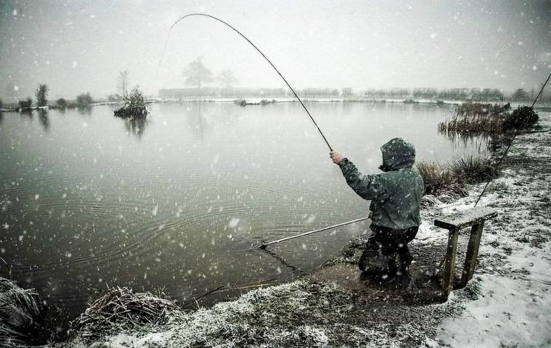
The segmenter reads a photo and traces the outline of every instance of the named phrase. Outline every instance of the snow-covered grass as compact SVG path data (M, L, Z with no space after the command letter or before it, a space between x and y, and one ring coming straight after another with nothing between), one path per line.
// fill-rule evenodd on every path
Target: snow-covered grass
M480 285L480 295L477 300L464 303L464 310L460 316L445 319L440 326L438 337L444 345L454 347L551 347L551 201L549 197L551 190L551 174L549 170L551 162L551 114L544 112L539 122L544 132L520 135L515 142L505 163L506 170L491 185L488 192L478 205L493 207L499 212L498 217L486 224L479 252L479 263L476 270ZM466 198L438 206L442 212L447 213L472 207L483 186L479 185ZM423 226L424 234L431 235L429 226Z
M335 284L320 283L303 279L299 281L272 287L254 290L231 302L220 303L209 309L201 309L193 313L175 312L168 324L160 326L149 326L108 336L93 342L86 341L78 337L70 343L59 345L66 348L97 347L121 348L126 347L140 348L153 347L280 347L387 347L416 346L422 343L429 334L433 338L436 333L434 329L437 319L443 316L448 306L434 305L423 308L414 315L403 313L403 308L395 307L389 309L405 317L401 323L390 322L385 311L378 312L377 303L372 303Z

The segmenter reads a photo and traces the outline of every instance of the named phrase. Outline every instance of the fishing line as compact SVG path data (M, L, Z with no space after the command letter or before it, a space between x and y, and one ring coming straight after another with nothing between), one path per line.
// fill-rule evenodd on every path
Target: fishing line
M168 33L162 53L159 64L159 68L163 60L165 51L169 40L170 34L173 28L181 21L186 18L194 16L198 16L207 17L215 20L225 25L233 30L242 37L258 51L274 69L282 79L300 103L303 108L308 115L323 138L323 139L331 151L333 150L326 138L319 127L311 114L295 91L284 77L274 65L258 47L250 40L243 34L235 28L226 22L214 16L208 14L200 13L193 13L184 16L180 18L172 24Z
M520 127L516 129L512 139L505 151L503 155L500 159L495 168L496 173L503 160L506 156L517 135L519 134L519 129L522 127ZM536 103L541 95L544 89L549 81L551 77L551 72L550 74L537 95L531 106L532 109ZM481 198L484 194L487 188L492 181L493 179L491 176L490 178L484 187L477 199L474 206L476 207Z

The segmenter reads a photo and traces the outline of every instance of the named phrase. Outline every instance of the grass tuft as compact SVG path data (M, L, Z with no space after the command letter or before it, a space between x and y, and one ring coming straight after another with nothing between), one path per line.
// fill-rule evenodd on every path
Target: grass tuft
M467 192L467 185L482 182L497 177L497 171L491 165L490 161L481 157L470 156L466 158L458 158L447 164L437 163L429 163L421 161L416 163L416 167L422 177L424 182L425 194L435 195L446 192L453 192L464 196Z
M437 163L417 162L416 167L424 181L424 193L434 195L446 191L451 191L464 194L464 190L455 183L452 173L445 165Z
M454 159L449 166L453 176L458 180L460 180L468 184L474 184L492 179L497 177L497 172L496 170L487 159L480 157L468 156L470 157Z

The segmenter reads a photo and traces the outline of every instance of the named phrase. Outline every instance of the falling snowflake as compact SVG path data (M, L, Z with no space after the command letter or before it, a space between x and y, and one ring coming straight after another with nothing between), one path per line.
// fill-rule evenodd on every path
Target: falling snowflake
M238 225L240 220L238 219L240 218L232 218L228 224L229 229L230 228L234 228L238 226L236 225Z

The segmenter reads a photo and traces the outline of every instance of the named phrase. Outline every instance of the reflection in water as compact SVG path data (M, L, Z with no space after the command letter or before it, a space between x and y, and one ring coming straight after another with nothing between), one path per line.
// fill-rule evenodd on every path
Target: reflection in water
M495 140L496 135L491 133L483 132L463 132L449 131L438 129L438 133L444 136L449 140L452 145L452 149L467 148L467 147L476 149L477 153L481 154L488 151L491 145Z
M45 131L49 131L50 125L49 119L48 116L48 111L46 110L41 110L43 109L39 110L38 109L39 114L39 118L43 127Z
M0 112L0 124L1 124L3 120L4 114L1 110Z
M92 110L92 106L83 106L85 107L80 107L77 109L79 114L89 116L91 116Z
M137 136L140 140L143 135L144 130L148 123L147 119L143 118L144 119L141 118L137 119L130 119L124 120L124 125L127 132L127 134L132 134L136 136Z
M202 109L203 103L199 102L195 102L190 104L186 109L188 117L188 121L195 134L199 137L200 140L204 140L205 133L209 127L208 123L206 119L203 115L203 111Z
M26 116L31 119L33 118L33 114L32 110L28 109L26 110L21 110L20 113L21 116Z

